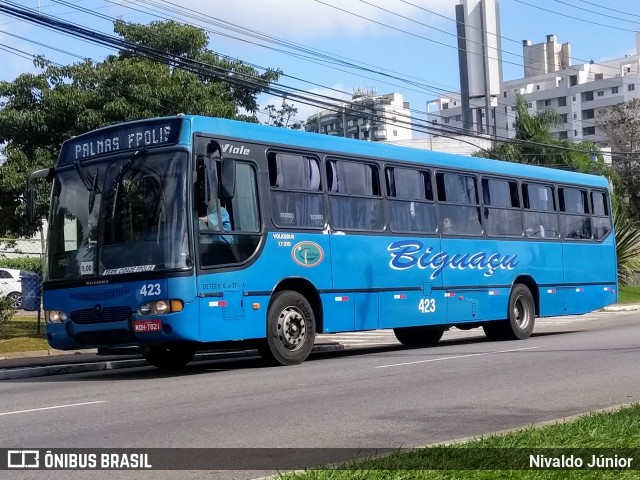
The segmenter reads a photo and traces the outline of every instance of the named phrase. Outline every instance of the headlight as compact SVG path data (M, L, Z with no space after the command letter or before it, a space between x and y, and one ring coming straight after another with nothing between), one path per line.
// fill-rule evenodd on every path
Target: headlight
M61 311L54 310L52 311L45 311L45 322L48 323L62 323L66 321L67 317L65 313Z
M148 315L152 313L153 311L151 304L147 303L143 303L145 304L140 305L139 309L141 314L144 315Z
M168 304L164 301L160 300L161 301L157 301L155 305L155 309L158 314L164 314L168 312L169 308Z
M141 315L160 315L182 311L184 304L183 300L175 299L169 300L160 300L152 302L146 302L140 305L137 312Z

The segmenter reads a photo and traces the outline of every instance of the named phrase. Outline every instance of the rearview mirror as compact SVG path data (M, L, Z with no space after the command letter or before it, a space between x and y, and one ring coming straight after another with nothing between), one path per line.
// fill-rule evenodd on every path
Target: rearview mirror
M207 151L211 154L217 152L219 156L220 167L220 171L218 189L218 198L222 200L228 200L233 198L235 193L235 160L223 157L221 146L217 141L213 140L209 143Z
M206 176L206 168L205 164L206 158L204 154L198 154L196 158L196 171L195 180L196 204L198 217L203 217L207 216L208 210L208 203L207 194L208 186Z
M27 220L30 225L35 225L35 198L34 189L32 183L37 178L44 178L48 180L52 180L54 175L54 168L47 168L49 169L44 169L33 172L28 176L27 183L26 200L27 198Z

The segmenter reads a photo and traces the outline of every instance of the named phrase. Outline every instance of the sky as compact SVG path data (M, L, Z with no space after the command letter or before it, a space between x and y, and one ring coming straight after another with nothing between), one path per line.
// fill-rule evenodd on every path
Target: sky
M285 73L278 83L343 99L349 98L355 88L373 89L379 94L402 93L416 114L427 111L427 103L445 92L459 90L455 8L460 0L103 0L13 0L16 5L35 9L63 20L107 33L113 33L111 17L141 23L170 18L208 29L211 50L263 68L277 68ZM504 81L523 77L522 40L528 39L535 43L544 42L548 34L555 34L560 43L571 42L573 65L617 58L636 53L636 30L640 29L640 0L501 0L499 4ZM37 72L29 55L40 54L58 63L69 64L87 57L99 61L113 52L24 22L0 13L0 80L10 81L23 72ZM297 119L304 120L319 108L293 102L298 109ZM258 99L262 109L270 104L281 105L281 99L264 95ZM315 50L307 54L283 46L282 41ZM355 68L336 64L336 59L365 68ZM323 55L333 58L333 62L320 61ZM266 123L266 114L260 112L258 119ZM250 36L251 32L263 34L261 38ZM265 41L265 35L281 43Z

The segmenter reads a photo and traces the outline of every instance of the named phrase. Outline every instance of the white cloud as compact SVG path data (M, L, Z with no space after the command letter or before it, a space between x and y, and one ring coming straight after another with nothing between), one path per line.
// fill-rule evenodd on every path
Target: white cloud
M370 5L372 4L404 16L429 24L441 24L447 20L415 7L419 6L450 18L454 18L454 7L460 0L407 0L408 4L401 0L367 0L368 4L361 1L319 0L235 0L231 2L223 0L193 0L188 8L249 28L272 35L299 41L326 38L335 35L356 37L373 33L380 34L392 31L375 23L345 12L345 10L378 22L400 28L416 24L412 22Z

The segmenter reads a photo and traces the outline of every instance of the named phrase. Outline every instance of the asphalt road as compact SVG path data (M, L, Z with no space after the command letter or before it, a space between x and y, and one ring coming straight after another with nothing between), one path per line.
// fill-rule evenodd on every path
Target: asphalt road
M617 312L539 320L533 337L525 341L487 342L480 330L447 333L439 346L422 350L398 347L389 334L375 333L378 347L315 355L298 367L266 368L259 359L250 358L196 363L173 375L148 367L8 381L0 383L0 447L14 448L203 447L282 448L307 447L404 447L450 440L553 419L640 399L640 315L636 312ZM268 472L151 472L30 472L30 478L203 478L212 479L255 478ZM28 478L13 471L7 478Z

